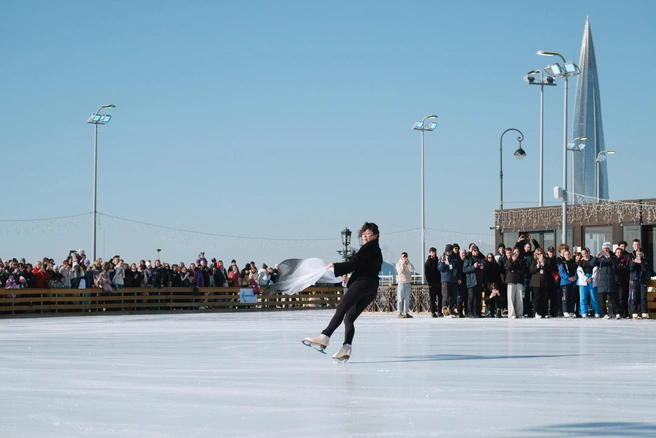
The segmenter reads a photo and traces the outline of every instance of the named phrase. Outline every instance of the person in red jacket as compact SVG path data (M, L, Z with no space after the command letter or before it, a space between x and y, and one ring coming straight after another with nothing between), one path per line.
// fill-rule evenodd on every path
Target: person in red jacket
M31 271L34 275L35 279L35 288L48 288L48 283L50 276L47 270L48 267L46 263L37 262L34 269Z

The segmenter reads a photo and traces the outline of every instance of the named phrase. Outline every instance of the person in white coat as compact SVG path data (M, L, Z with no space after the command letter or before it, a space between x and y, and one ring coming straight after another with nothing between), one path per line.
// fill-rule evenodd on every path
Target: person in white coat
M397 279L397 300L398 318L413 318L409 313L409 308L411 284L411 276L415 269L408 259L408 253L403 252L399 261L396 265Z

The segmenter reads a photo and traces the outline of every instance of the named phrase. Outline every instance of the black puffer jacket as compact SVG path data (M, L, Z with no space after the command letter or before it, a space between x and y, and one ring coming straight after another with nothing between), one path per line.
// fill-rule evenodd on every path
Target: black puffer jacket
M618 292L618 280L616 270L619 265L619 260L615 254L611 253L608 258L603 252L599 257L596 258L597 274L598 275L597 292L601 293Z
M505 266L506 272L506 276L505 280L506 284L523 284L525 275L528 271L525 260L522 256L519 256L515 262L512 258L507 260Z

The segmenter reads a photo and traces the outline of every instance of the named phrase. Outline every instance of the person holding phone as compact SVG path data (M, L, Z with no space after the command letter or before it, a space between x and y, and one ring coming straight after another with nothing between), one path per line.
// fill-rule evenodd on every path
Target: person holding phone
M547 297L546 293L552 274L551 264L548 258L546 258L542 248L536 248L533 259L529 269L531 277L529 287L531 287L533 294L533 307L536 319L540 319L549 315L547 311Z
M396 264L397 280L397 302L398 318L414 318L409 313L409 307L411 283L411 276L415 269L413 265L409 261L407 252L402 252L400 259Z
M629 264L630 277L629 300L630 313L633 319L641 319L638 315L639 310L642 309L642 319L649 319L647 304L647 288L651 273L649 267L650 266L644 255L642 248L638 247L635 251L635 257Z
M619 260L615 254L611 251L611 242L605 242L602 246L602 250L597 254L596 259L597 273L598 277L597 284L597 291L600 309L600 315L605 319L609 319L614 314L616 319L621 319L619 303L619 289L617 279L617 270L619 267Z
M521 256L518 248L514 248L505 264L506 274L508 310L508 319L523 318L523 299L522 297L524 281L524 276L528 269L524 257Z

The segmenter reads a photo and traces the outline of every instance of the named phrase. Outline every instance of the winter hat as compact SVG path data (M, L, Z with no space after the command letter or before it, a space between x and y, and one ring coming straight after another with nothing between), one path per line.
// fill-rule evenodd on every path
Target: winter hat
M612 249L612 246L610 242L605 242L602 244L602 248L608 247L606 248Z
M453 245L449 244L446 244L445 248L445 252L449 252L453 251Z
M549 246L547 250L548 252L552 252L555 253L555 248L553 246Z
M79 266L79 264L77 261L73 263L73 267Z
M148 268L152 267L151 262L152 261L148 260L146 262L146 267Z
M26 282L26 279L22 276L20 276L19 281L19 282L24 283Z
M83 249L79 249L81 250L78 250L78 254L81 255L85 255L85 251Z

